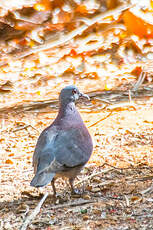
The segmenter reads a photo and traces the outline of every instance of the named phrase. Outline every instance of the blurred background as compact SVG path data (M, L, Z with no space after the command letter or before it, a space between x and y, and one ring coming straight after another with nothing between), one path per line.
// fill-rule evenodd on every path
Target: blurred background
M48 0L36 1L34 0L22 1L9 0L7 1L0 1L0 97L0 107L11 105L27 101L31 101L44 100L52 98L57 98L57 94L63 86L70 84L77 84L81 90L88 92L114 89L122 85L133 84L138 78L142 70L146 72L146 82L152 82L152 69L153 49L152 44L153 32L153 28L152 24L153 20L153 2L150 0L134 0L130 1L114 0L78 0L70 1L58 0L60 1Z

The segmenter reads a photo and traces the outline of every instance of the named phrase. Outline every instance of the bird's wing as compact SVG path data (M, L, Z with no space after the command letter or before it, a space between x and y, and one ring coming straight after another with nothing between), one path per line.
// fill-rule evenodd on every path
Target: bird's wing
M84 165L88 160L91 154L91 150L92 151L88 145L88 137L90 138L88 133L81 129L77 128L70 128L72 129L63 130L62 129L56 137L54 143L54 153L56 157L56 161L66 167L73 167L81 165Z
M53 129L49 130L48 128L44 130L39 137L37 142L33 157L33 162L34 170L35 174L36 172L38 173L48 168L50 164L55 161L55 157L53 151L53 147L54 141L57 135L57 134L56 130Z
M59 172L64 170L69 167L74 167L78 166L83 165L87 162L90 156L91 151L86 142L86 135L78 128L79 129L75 129L71 128L73 129L61 130L57 132L51 130L47 131L44 130L40 136L37 143L33 157L33 163L35 171L35 172L39 173L43 171L54 172Z

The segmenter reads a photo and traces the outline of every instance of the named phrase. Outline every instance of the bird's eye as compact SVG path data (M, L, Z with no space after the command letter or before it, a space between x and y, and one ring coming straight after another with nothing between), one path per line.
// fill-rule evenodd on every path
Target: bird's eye
M72 92L73 95L77 93L77 90L75 89L73 89Z

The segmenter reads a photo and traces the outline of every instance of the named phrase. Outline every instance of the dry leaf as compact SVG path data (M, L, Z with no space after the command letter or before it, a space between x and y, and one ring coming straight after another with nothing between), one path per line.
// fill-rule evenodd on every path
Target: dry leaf
M14 164L14 162L10 159L8 159L4 162L7 164Z

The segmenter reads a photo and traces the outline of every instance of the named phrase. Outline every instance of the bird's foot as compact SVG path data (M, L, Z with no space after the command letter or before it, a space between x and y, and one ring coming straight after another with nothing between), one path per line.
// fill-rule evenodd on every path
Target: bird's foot
M56 199L61 198L61 194L59 193L53 193L53 195L52 195L54 199Z
M71 195L76 197L80 197L82 195L82 191L78 189L74 189L71 191Z

